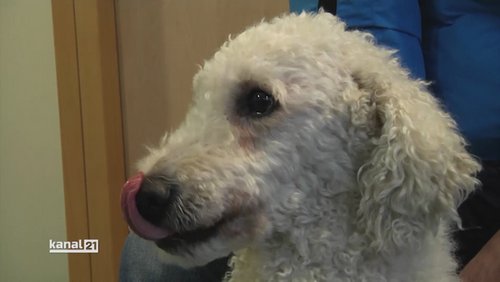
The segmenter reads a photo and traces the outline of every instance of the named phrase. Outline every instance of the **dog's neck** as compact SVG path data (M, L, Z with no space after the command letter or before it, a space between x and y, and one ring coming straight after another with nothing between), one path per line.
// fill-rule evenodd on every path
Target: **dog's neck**
M400 277L399 281L433 281L433 277L444 277L449 276L449 281L453 281L456 277L453 273L455 264L450 255L451 248L446 237L444 224L440 229L439 234L428 233L428 238L423 238L419 248L414 247L402 248L396 253L389 255L373 251L368 248L370 240L357 232L353 220L353 213L348 207L356 206L349 202L357 199L351 194L347 193L334 198L328 208L324 207L324 214L316 219L311 216L302 215L302 223L299 217L295 218L296 222L288 232L275 232L262 242L258 242L254 246L238 251L232 260L233 270L230 276L230 281L362 281L385 281L384 277Z
M237 252L233 260L234 268L231 281L316 281L324 273L331 272L332 264L341 265L343 269L339 267L339 271L345 271L346 265L355 265L355 261L349 261L354 257L359 258L362 251L362 244L358 242L362 238L356 238L352 219L356 211L351 208L358 206L352 202L358 200L354 193L346 192L335 195L327 201L323 197L311 197L311 202L301 202L301 209L282 211L288 216L292 215L288 224L281 225L262 242L258 242L253 246ZM360 249L356 250L351 245L358 245ZM321 203L316 202L312 199L321 199ZM345 252L351 253L344 255Z

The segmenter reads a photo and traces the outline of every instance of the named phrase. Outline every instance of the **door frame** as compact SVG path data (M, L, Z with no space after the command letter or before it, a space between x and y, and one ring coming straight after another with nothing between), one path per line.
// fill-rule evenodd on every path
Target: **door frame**
M52 0L52 6L61 136L67 234L67 240L99 239L99 254L68 254L68 261L70 281L118 281L119 257L127 232L127 227L121 215L119 198L120 188L125 179L125 158L123 140L122 115L119 81L118 49L117 51L115 4L113 0Z

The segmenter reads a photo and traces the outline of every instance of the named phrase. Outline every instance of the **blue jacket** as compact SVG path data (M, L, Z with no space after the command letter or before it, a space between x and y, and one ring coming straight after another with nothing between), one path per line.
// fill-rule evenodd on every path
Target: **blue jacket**
M403 65L409 69L414 77L425 79L432 82L432 91L441 101L457 122L461 131L470 144L469 151L484 160L500 160L500 1L489 0L337 0L337 15L346 22L349 28L361 29L373 33L378 43L396 49ZM290 7L292 12L317 9L317 0L290 0Z

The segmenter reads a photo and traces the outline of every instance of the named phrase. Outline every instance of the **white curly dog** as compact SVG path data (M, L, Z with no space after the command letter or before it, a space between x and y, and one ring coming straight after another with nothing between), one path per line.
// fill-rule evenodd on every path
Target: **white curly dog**
M226 279L237 281L457 281L448 225L458 221L456 206L475 186L479 164L464 150L464 140L457 132L455 123L428 92L423 82L412 80L389 51L375 46L367 33L346 30L345 25L332 15L321 12L316 14L287 15L251 27L235 38L227 41L211 60L207 61L194 79L194 102L183 124L172 134L162 140L139 165L140 173L125 184L122 193L123 212L132 230L155 243L168 258L184 264L200 265L233 252L232 271Z

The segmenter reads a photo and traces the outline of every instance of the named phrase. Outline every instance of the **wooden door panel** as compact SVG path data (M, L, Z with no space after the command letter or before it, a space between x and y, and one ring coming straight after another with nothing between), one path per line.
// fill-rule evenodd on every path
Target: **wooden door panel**
M123 103L126 161L129 174L134 173L136 161L146 153L144 145L155 145L165 131L175 129L183 119L191 99L191 85L193 76L205 59L209 58L227 38L229 34L235 35L251 24L257 23L264 18L268 19L288 11L288 0L256 0L252 1L238 0L182 1L171 0L155 1L118 0L117 7L121 91Z

